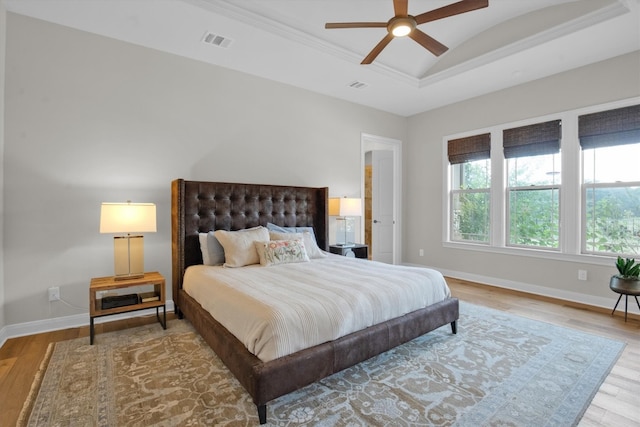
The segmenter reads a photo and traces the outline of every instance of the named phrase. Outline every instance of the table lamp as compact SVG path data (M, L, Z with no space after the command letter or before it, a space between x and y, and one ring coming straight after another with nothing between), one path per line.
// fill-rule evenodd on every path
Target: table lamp
M143 236L137 233L150 232L156 232L156 206L152 203L133 203L129 202L123 203L101 203L100 233L110 233L121 234L114 237L114 256L115 280L143 277L144 273L144 245Z
M358 217L362 215L362 203L360 198L349 198L346 197L342 198L329 198L329 215L339 217L335 220L344 220L344 238L343 242L338 242L337 245L344 247L354 247L354 242L347 242L347 230L349 229L349 225L348 221L350 217Z

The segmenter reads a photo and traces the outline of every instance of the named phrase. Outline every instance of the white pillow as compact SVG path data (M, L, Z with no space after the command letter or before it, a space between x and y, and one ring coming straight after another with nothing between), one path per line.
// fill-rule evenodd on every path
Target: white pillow
M270 240L303 240L303 237L302 233L287 232L269 231Z
M308 231L305 231L302 233L303 237L303 241L309 258L324 258L328 256L323 252L321 250L317 244L314 234Z
M269 232L265 227L260 226L249 229L235 231L217 230L213 233L224 249L225 257L224 267L240 267L253 264L258 264L260 260L254 244L255 241L264 241L269 240Z
M295 239L297 240L282 240L258 241L254 243L262 266L267 266L290 263L309 262L309 259L306 252L303 241Z
M223 265L225 261L225 256L223 247L215 236L213 231L206 233L199 233L200 246L204 265Z

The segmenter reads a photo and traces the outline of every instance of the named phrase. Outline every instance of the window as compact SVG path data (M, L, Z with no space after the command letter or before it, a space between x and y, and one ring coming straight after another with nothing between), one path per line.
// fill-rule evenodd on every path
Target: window
M445 246L480 251L485 251L610 265L609 257L622 256L637 258L640 254L640 96L631 101L621 101L604 106L562 112L517 123L497 125L470 133L476 136L454 135L444 138L446 156L444 174L447 184L443 196L448 203L443 207L443 236Z
M448 141L448 156L451 167L451 176L452 190L450 194L451 216L449 223L451 241L459 241L481 243L489 243L490 237L490 188L491 184L490 167L490 134L482 134Z
M550 249L559 249L560 211L559 207L560 193L560 151L561 121L556 120L548 122L504 130L503 135L504 156L507 162L507 246L521 246Z
M636 255L640 253L640 105L579 116L579 135L582 151L583 173L583 252L595 254L619 254Z

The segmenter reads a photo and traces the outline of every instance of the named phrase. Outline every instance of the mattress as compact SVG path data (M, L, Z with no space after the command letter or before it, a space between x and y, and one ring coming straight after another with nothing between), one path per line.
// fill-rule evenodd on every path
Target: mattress
M265 362L347 335L373 325L411 312L450 297L450 291L442 275L433 269L393 265L335 255L304 262L265 267L254 265L237 268L197 265L189 267L185 272L183 289L255 355Z

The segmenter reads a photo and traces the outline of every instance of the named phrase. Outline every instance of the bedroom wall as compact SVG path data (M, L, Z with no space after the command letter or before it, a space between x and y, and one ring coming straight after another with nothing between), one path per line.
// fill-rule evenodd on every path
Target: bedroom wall
M158 232L145 234L146 270L162 272L170 283L171 261L170 226L170 181L176 178L330 187L330 195L358 196L360 191L360 137L362 132L406 141L407 119L263 79L14 14L7 13L7 27L5 177L5 238L4 242L5 282L5 321L8 325L87 313L89 278L113 274L112 236L98 234L100 203L104 201L133 201L157 203ZM48 302L47 287L59 285L64 302Z
M4 115L5 68L6 22L6 10L3 4L0 2L0 165L2 165L0 175L0 331L4 327L5 323L4 308L5 302L4 259L3 251L4 243L4 199L2 191L4 184L4 144L5 128Z
M430 265L456 277L604 306L610 309L614 306L617 295L608 289L609 277L616 272L612 262L605 266L574 262L446 248L442 245L443 188L446 184L443 180L443 137L449 135L540 116L640 96L640 52L635 52L571 71L414 116L409 119L409 138L404 147L405 194L404 219L404 258L407 263ZM577 281L577 269L587 269L589 281ZM419 248L425 248L425 257L419 257Z

